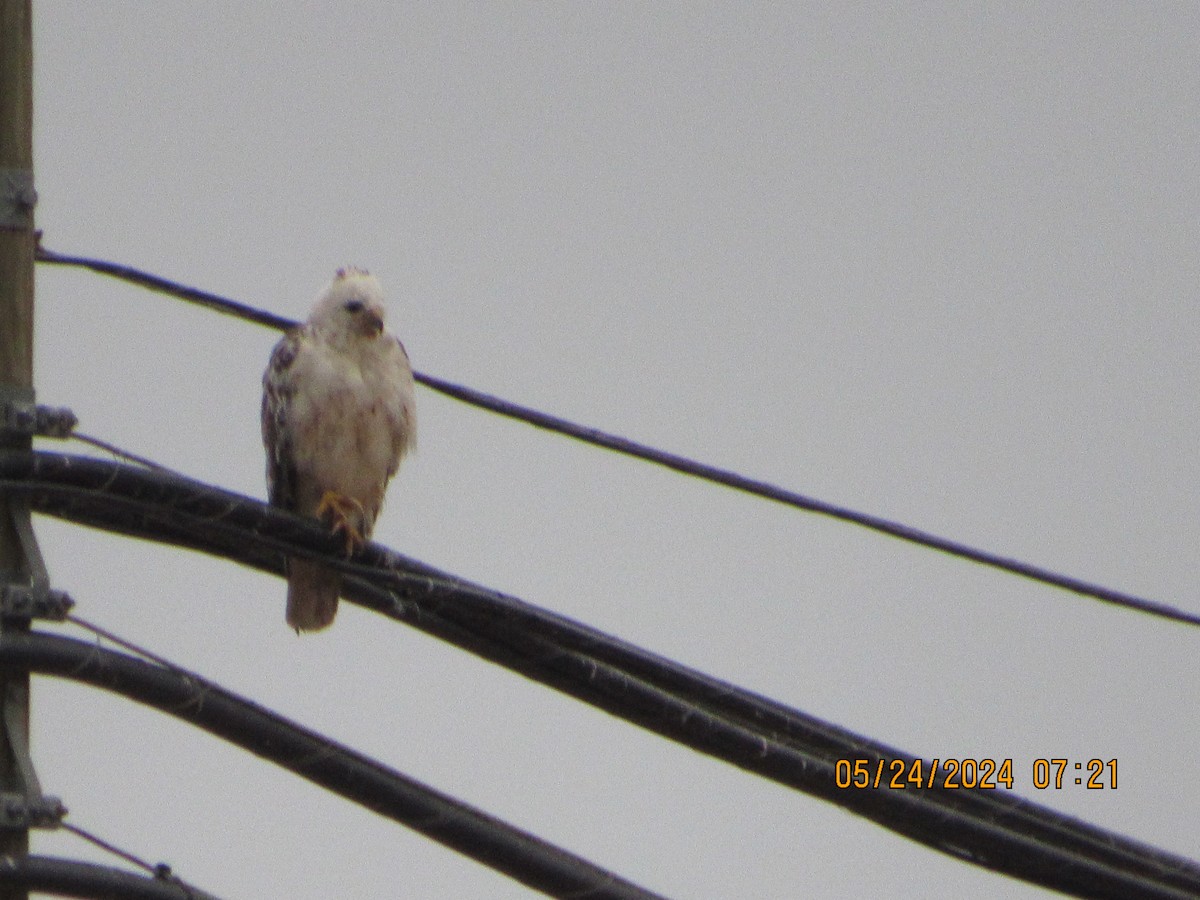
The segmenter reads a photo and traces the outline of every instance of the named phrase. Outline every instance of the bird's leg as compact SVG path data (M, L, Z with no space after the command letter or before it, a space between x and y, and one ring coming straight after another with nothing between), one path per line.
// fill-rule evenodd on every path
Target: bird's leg
M354 523L365 521L365 511L361 503L357 499L329 490L324 493L315 515L329 523L333 534L343 533L346 541L346 555L349 557L367 542Z

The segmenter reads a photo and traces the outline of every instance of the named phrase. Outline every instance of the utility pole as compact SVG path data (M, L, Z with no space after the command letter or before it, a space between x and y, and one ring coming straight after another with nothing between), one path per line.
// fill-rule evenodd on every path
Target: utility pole
M32 39L31 0L0 0L0 404L15 400L32 400L33 372L32 366L35 232L33 227L32 136ZM0 676L0 700L4 714L0 719L0 791L18 793L28 788L20 764L20 754L29 747L29 677L27 673ZM22 547L10 499L0 495L0 584L32 578ZM0 857L22 857L28 854L29 838L27 828L0 828ZM31 437L0 437L4 449L31 448ZM0 890L0 900L28 900L26 889ZM17 629L23 626L5 621L3 629Z

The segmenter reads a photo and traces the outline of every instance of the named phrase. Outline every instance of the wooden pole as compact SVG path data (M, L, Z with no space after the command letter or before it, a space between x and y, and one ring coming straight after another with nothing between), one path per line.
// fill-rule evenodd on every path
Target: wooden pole
M33 390L33 318L35 237L32 218L32 39L31 0L0 0L0 195L17 197L17 217L6 215L9 202L0 199L0 334L0 394ZM0 580L28 575L6 500L0 497ZM29 733L29 676L25 674L0 679L0 702L18 705L13 724L23 729L26 747ZM17 791L23 788L7 730L0 726L0 791ZM28 853L28 830L0 829L0 856L22 856ZM22 889L0 889L0 900L26 900L28 893ZM8 447L30 446L29 439L9 439ZM27 215L20 215L21 206L28 206Z

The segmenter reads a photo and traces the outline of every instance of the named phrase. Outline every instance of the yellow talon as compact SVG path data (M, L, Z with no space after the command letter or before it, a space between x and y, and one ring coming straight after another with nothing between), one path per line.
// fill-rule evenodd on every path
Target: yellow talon
M356 499L331 490L325 492L316 511L317 517L329 523L333 534L344 533L346 541L346 555L350 556L367 542L354 523L355 519L361 523L365 518L365 511L361 503Z

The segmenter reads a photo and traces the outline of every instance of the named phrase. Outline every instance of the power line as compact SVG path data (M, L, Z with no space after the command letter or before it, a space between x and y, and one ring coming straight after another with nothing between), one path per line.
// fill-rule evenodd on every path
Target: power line
M0 665L6 671L31 671L68 678L118 693L194 724L343 797L395 821L535 889L556 896L590 897L599 900L662 900L656 895L586 860L437 791L323 735L306 728L202 678L73 639L37 632L18 635L0 634Z
M120 869L67 859L34 855L0 857L0 888L40 891L58 896L102 898L106 900L217 900L213 896L177 882L145 877Z
M39 262L83 268L200 305L215 311L233 315L269 327L284 331L298 324L292 320L195 288L128 266L93 258L60 254L42 247L39 240L35 258Z
M834 775L838 759L914 763L917 758L637 648L598 631L500 593L479 587L371 543L347 561L342 544L318 523L214 487L101 460L37 453L0 455L0 489L26 495L36 510L85 524L190 547L281 575L287 555L316 559L345 573L344 596L673 740L767 778L844 807L909 838L980 865L1050 887L1100 896L1104 885L1122 885L1125 892L1157 884L1167 897L1200 892L1200 866L1062 815L1002 791L945 789L943 780L923 790L847 790L838 786Z
M778 503L844 521L921 546L1097 600L1187 624L1200 625L1200 614L1074 577L939 536L905 524L824 501L728 470L675 454L527 407L421 372L414 372L414 378L426 387L463 402L565 436ZM284 330L297 326L296 321L128 266L99 259L61 254L38 246L36 261L49 264L81 267L268 327Z

